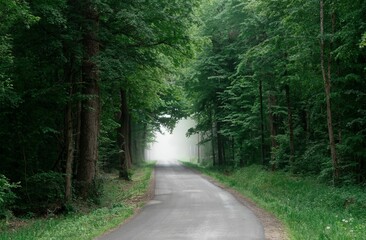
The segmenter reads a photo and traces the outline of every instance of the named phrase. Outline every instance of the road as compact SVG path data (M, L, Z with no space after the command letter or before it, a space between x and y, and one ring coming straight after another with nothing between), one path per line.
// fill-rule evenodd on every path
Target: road
M263 227L254 214L247 208L235 199L232 195L201 177L201 176L182 166L176 161L159 161L156 167L156 177L155 196L143 209L138 215L119 228L110 233L99 238L101 240L209 240L245 240L264 239L264 232Z

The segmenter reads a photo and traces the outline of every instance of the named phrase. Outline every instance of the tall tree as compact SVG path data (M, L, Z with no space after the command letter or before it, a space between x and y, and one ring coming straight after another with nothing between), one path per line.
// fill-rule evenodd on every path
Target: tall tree
M84 49L84 53L82 65L82 94L86 96L82 102L81 111L80 145L80 152L78 165L77 178L80 186L79 195L85 198L91 194L97 170L98 150L98 142L100 114L99 73L99 69L95 59L99 53L99 43L98 39L99 29L99 15L97 7L93 1L84 0L80 4L83 19L82 29L83 29L82 41Z
M334 135L332 119L331 100L331 66L332 62L331 49L331 44L329 47L329 52L327 58L327 64L325 63L326 59L326 52L325 54L326 48L325 42L324 21L324 1L320 0L320 38L321 36L320 43L320 52L321 52L320 56L322 76L323 77L325 93L326 94L327 122L328 129L329 143L330 148L333 167L333 174L334 182L338 181L339 175L339 170ZM333 12L331 13L332 29L333 29L332 34L334 34L335 17L335 13Z

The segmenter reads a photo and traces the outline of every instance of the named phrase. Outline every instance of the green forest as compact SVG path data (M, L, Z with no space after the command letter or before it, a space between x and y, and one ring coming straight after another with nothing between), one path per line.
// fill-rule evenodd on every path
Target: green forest
M133 180L134 166L144 165L144 152L148 144L154 141L154 133L164 127L171 130L181 118L192 117L198 124L186 134L199 134L200 144L208 152L198 160L200 164L224 170L245 168L257 164L269 172L285 172L298 177L311 177L322 183L338 188L350 186L364 189L366 182L366 2L362 0L319 0L315 1L285 0L68 0L0 0L0 218L7 219L16 216L44 216L52 208L59 214L68 212L75 201L98 202L103 196L101 189L103 175L117 170L119 178L128 181Z

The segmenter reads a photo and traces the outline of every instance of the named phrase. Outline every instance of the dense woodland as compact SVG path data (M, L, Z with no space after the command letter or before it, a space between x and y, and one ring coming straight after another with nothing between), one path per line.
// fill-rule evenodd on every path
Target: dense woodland
M129 179L131 164L142 162L146 143L152 139L153 133L163 126L171 129L177 120L188 114L183 110L185 103L182 87L175 84L178 77L177 70L185 61L193 56L193 42L190 38L190 30L199 19L193 15L196 1L160 0L95 1L83 0L29 1L5 0L0 2L0 49L1 53L0 72L0 140L1 165L0 192L0 215L6 214L5 209L16 201L14 211L17 215L32 212L41 214L52 206L60 205L75 198L96 199L100 193L98 176L103 171L119 169L121 179Z
M258 0L114 0L92 1L58 0L52 1L0 0L0 215L5 216L11 210L18 215L33 212L41 214L52 206L60 206L75 199L97 199L99 194L99 174L118 168L121 179L129 179L131 165L143 161L146 144L153 140L153 134L163 126L172 129L179 119L192 115L198 125L188 133L200 133L201 145L211 145L209 155L199 161L219 166L245 167L251 164L260 164L272 171L283 170L297 174L317 176L320 180L335 184L366 184L366 177L366 2L361 0L278 1Z
M211 157L214 165L223 165L246 166L252 164L262 164L272 171L282 169L296 174L313 175L324 181L335 184L364 184L366 180L366 83L365 79L366 55L365 43L366 19L366 1L322 1L299 1L237 0L223 1L217 0L205 5L202 17L204 24L198 33L207 40L207 44L199 54L191 69L187 70L189 75L185 86L193 104L193 113L199 125L190 131L202 133L202 143L211 141L212 149Z

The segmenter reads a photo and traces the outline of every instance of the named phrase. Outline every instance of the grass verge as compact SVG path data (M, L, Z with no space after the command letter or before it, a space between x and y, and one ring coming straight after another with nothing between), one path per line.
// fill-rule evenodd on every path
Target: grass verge
M295 177L283 172L270 172L263 170L258 166L252 166L244 168L227 171L222 171L212 168L206 168L185 162L184 164L212 177L225 185L234 189L255 202L261 207L272 213L282 221L286 226L291 239L302 240L327 240L325 239L338 240L365 239L366 227L366 190L359 187L347 187L337 188L316 182L314 179Z
M132 181L128 182L118 179L118 174L107 174L103 175L103 194L100 204L97 206L90 204L86 207L85 204L79 204L79 210L72 214L56 217L49 217L46 219L35 219L23 220L17 219L14 224L26 225L23 227L18 227L14 229L4 228L5 222L1 223L3 230L0 230L0 240L7 239L20 240L41 239L47 240L58 239L77 240L92 239L111 229L115 228L128 218L133 215L136 209L142 206L147 198L146 196L150 183L154 164L150 163L134 169L134 173L132 177Z

